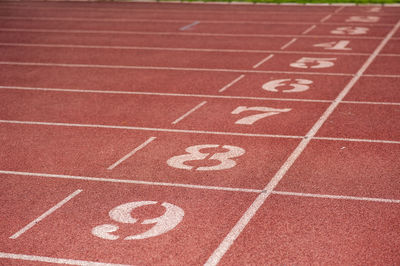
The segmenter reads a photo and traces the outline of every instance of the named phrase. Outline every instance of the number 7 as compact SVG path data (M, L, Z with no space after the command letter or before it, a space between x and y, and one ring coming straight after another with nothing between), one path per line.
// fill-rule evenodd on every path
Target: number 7
M271 116L278 114L282 112L288 112L292 110L289 108L281 109L266 107L252 107L240 106L231 112L231 114L237 114L241 113L245 111L259 111L263 113L248 116L240 119L235 122L235 124L251 125L257 121L261 119L266 117Z

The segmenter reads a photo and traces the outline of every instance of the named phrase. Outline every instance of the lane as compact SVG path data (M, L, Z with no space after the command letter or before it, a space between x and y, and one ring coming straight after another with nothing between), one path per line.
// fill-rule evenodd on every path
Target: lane
M68 127L60 127L37 125L16 125L0 123L2 149L0 155L2 166L0 170L61 175L68 179L65 175L78 176L101 180L106 178L109 183L113 180L130 180L139 182L161 182L165 185L181 187L183 183L189 186L207 186L252 189L260 189L266 180L272 178L273 173L277 170L300 139L267 138L254 137L250 143L247 136L228 136L159 132L134 131L130 130ZM107 169L111 165L139 146L151 137L157 137L151 143L112 169ZM201 156L189 156L194 149L199 149ZM215 158L210 157L218 153ZM180 139L178 144L175 139Z
M382 56L378 56L376 60L373 63L368 69L366 73L369 74L378 74L395 75L399 75L400 73L400 58L398 57Z
M150 47L181 48L214 49L236 49L249 51L254 50L277 50L288 41L291 37L252 37L248 36L244 37L230 36L203 36L181 35L150 35L146 33L140 34L124 35L118 34L96 33L64 33L42 32L9 32L0 30L0 43L33 43L77 45L92 45L115 46L136 47L134 46ZM249 42L252 45L249 47Z
M255 5L251 4L241 5L229 5L231 4L217 5L210 3L167 3L163 2L159 3L133 3L125 3L120 2L116 3L96 3L95 6L102 9L111 8L132 8L136 9L137 8L151 10L158 8L167 11L179 10L180 11L189 11L222 12L230 11L239 12L261 12L259 11L268 12L298 12L302 13L329 12L333 12L338 8L334 6L300 6L272 5ZM58 3L51 3L29 2L29 6L42 7L60 7L64 8L79 7L85 8L94 6L93 3L86 3L82 2L73 4L64 2ZM2 3L3 6L23 6L27 3L22 1L21 3Z
M385 47L382 52L382 54L388 53L389 54L400 54L400 39L394 39L392 38Z
M307 193L354 196L359 197L400 199L400 183L396 177L399 171L400 145L396 144L378 143L362 143L352 142L352 143L340 141L331 142L324 140L312 140L309 147L288 172L285 178L277 187L277 190Z
M399 92L398 85L400 81L400 76L398 77L362 77L359 81L345 98L345 100L354 101L370 101L389 102L393 102L400 103L400 96Z
M327 15L324 13L307 14L297 13L276 13L270 12L266 14L254 12L256 13L245 14L229 12L221 12L217 14L204 12L187 12L183 11L179 12L170 12L163 10L136 10L135 8L131 8L131 10L120 11L116 12L104 11L100 11L95 9L88 12L84 9L80 10L62 9L51 10L41 9L0 9L0 16L9 16L24 17L28 19L32 17L40 17L44 18L49 17L55 17L55 15L60 18L99 18L107 20L116 19L139 19L162 20L168 19L200 21L205 21L209 20L218 21L245 21L262 22L273 21L292 22L296 21L307 22L315 22L320 20ZM386 22L391 22L388 18ZM385 24L386 20L382 20Z
M140 33L124 36L126 35L107 33L92 33L44 32L13 32L0 29L0 43L42 44L67 45L84 45L93 46L98 45L110 47L114 46L131 47L147 47L182 48L211 49L233 50L254 51L258 50L263 51L273 50L282 51L299 51L327 53L369 53L375 49L380 40L373 39L365 40L349 39L345 37L341 40L334 38L321 38L317 41L309 38L297 38L285 37L273 36L275 37L237 36L202 36L180 35L164 34L166 35L151 35L144 33ZM392 44L387 45L394 48L388 49L386 53L391 53L396 47L396 43Z
M400 123L398 123L398 114L400 111L400 106L382 105L363 105L341 104L322 127L317 136L329 136L355 138L369 138L389 140L400 140Z
M13 205L1 205L1 211L15 214L1 219L2 231L1 236L3 252L41 256L73 260L123 264L172 264L178 260L188 264L196 264L205 260L208 254L255 196L253 193L218 191L136 185L92 183L77 181L51 179L40 177L26 177L2 175L0 185L3 189L11 185L6 195L2 194L2 198L8 202L14 202ZM21 225L23 219L28 220L59 200L59 194L68 189L83 189L81 193L16 240L8 238L14 228ZM160 218L166 227L156 230L156 235L137 239L125 240L130 236L139 236L148 231L157 223L151 219L162 216L168 210L167 217ZM131 215L138 221L127 221L122 218L115 220L115 215L110 216L109 212L119 206L120 214ZM103 223L117 226L118 230L109 234L116 238L106 239L107 233L100 234ZM27 197L21 186L17 187L13 183L24 183L40 196ZM144 205L129 210L122 204L137 203ZM65 245L70 241L74 241L74 245ZM22 219L15 218L17 212ZM25 263L22 261L14 261L14 263ZM166 229L169 224L172 228ZM24 262L31 265L32 262Z
M7 45L5 44L0 46L1 55L0 56L0 61L72 64L109 65L161 67L196 68L229 69L252 69L273 71L314 72L340 73L349 74L355 73L357 69L365 60L367 56L327 55L320 56L312 55L302 56L301 52L298 54L278 54L272 57L267 62L263 62L271 53L236 53L217 51L167 51L155 49L133 48L135 49L118 49L75 47L46 45Z
M145 50L141 49L131 49L127 50L113 49L68 48L42 47L30 47L0 46L1 53L0 58L1 61L36 62L61 63L72 64L113 65L140 66L154 66L207 68L245 69L249 69L257 62L264 57L264 53L243 53L203 52Z
M192 130L198 130L232 132L258 134L289 135L304 136L310 127L318 118L330 102L300 102L266 101L238 99L230 99L228 103L226 99L190 97L180 97L149 95L94 94L67 92L11 90L3 89L0 92L1 97L0 118L4 120L31 121L80 124L95 124L119 126L141 127ZM203 102L207 103L178 123L172 123Z
M192 19L186 20L171 20L157 21L149 20L125 21L121 20L111 21L104 21L104 19L98 19L95 21L83 18L79 19L68 20L60 18L32 19L18 18L12 19L3 17L0 21L0 27L5 28L38 29L36 28L49 29L87 30L137 31L154 32L178 32L181 27L194 22ZM308 28L309 24L306 23L294 26L292 22L269 22L266 24L231 21L230 23L226 22L215 23L209 22L201 22L195 27L191 28L189 32L204 33L237 34L299 34Z

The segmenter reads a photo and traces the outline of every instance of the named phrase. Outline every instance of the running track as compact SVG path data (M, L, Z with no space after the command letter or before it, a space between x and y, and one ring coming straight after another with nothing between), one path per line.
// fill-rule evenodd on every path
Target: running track
M81 265L243 265L280 264L393 265L400 264L400 48L400 6L322 6L146 3L33 2L1 2L0 7L0 170L1 198L0 265L42 265L46 263Z

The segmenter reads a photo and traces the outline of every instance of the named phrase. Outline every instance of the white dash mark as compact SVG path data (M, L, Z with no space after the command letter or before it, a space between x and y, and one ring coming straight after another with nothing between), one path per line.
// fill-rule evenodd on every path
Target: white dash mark
M332 14L326 16L320 20L320 23L323 23L332 17Z
M37 218L27 225L10 237L11 239L15 239L30 229L45 218L61 207L70 200L83 191L84 190L78 189L63 200L54 206Z
M335 13L339 13L343 8L344 10L345 6L342 6L340 7L333 12Z
M157 138L155 137L151 137L148 139L143 143L137 147L129 153L127 154L122 158L107 168L108 170L112 170L113 169L121 163L130 157L138 151L142 149L151 142L155 139Z
M208 102L204 101L202 102L196 106L180 117L174 121L173 120L172 124L176 124L192 113Z
M243 78L245 75L240 75L240 76L228 84L226 85L217 92L222 92L224 91L231 86Z
M302 33L303 35L306 34L307 34L313 30L316 26L317 25L313 25L311 26Z
M200 23L199 21L195 21L192 23L187 25L180 28L179 30L182 31L189 30L187 29L191 28Z
M264 63L270 59L275 55L271 54L265 58L253 66L253 68L257 68L258 67L262 64Z
M294 38L280 48L282 50L286 49L288 47L292 44L298 39L296 38Z

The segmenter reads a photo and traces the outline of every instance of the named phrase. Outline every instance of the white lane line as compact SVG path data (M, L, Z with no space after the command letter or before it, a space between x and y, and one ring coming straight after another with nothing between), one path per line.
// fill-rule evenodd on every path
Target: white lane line
M65 44L47 44L19 43L6 43L2 42L0 46L23 47L29 47L52 48L66 48L95 49L103 49L126 50L144 50L167 51L176 51L199 52L211 52L242 53L269 53L271 52L283 54L296 54L329 55L336 54L334 55L355 56L353 55L362 56L368 56L370 53L353 53L331 52L324 52L302 51L294 51L272 50L262 50L228 49L223 49L201 48L187 48L165 47L159 47L137 46L121 46L87 45ZM400 55L390 55L393 56L400 56Z
M395 75L389 74L364 74L363 77L376 77L391 78L400 78L400 75L393 74Z
M307 134L305 139L303 139L275 175L266 186L264 189L265 193L259 194L255 200L223 240L217 248L211 255L205 264L206 265L217 265L218 263L237 238L272 192L286 173L294 163L307 146L310 141L316 134L320 128L336 108L353 86L359 79L376 57L400 26L400 20L397 23L387 35L362 66L356 74L345 87L324 113L313 126Z
M8 238L14 239L18 238L21 235L30 229L45 218L50 215L69 201L77 195L83 191L80 189L78 189L67 197L48 210L30 223L14 234L10 237Z
M101 263L101 262L86 261L82 260L70 259L59 258L40 256L32 255L20 254L10 253L0 252L0 258L8 259L21 260L27 261L42 262L60 264L72 265L87 266L130 266L126 264Z
M198 130L189 130L177 129L155 128L127 126L104 125L92 124L85 124L63 123L48 122L28 121L4 120L0 120L0 123L11 124L32 125L55 126L72 127L95 128L121 129L126 130L150 131L159 132L183 133L198 134L220 135L229 136L241 136L252 137L281 138L298 139L305 138L302 136L281 135L271 134L257 134L251 133L229 132L208 131Z
M332 17L332 14L330 14L326 16L320 20L320 23L323 23Z
M309 99L295 98L284 98L262 97L238 96L220 95L198 94L191 94L169 93L151 92L129 91L122 91L112 90L108 91L104 90L97 90L75 89L48 88L27 87L13 86L0 86L0 90L16 90L39 91L64 92L78 93L113 94L140 95L168 96L173 97L191 97L206 98L237 99L254 100L258 100L283 101L306 102L326 103L330 103L334 100ZM342 101L341 103L355 104L384 105L400 105L400 102L380 102L358 101ZM223 91L222 88L219 92Z
M244 75L240 75L240 76L228 84L226 85L217 92L221 92L219 93L223 92L228 88L240 80L244 77L246 76Z
M270 55L263 59L259 62L253 66L253 68L257 68L258 67L262 64L269 60L270 59L274 56L274 54L270 54Z
M108 170L112 170L113 169L121 163L133 155L137 152L142 149L146 146L151 142L157 138L155 137L151 137L148 139L143 143L127 154L119 160L107 168Z
M201 107L207 103L207 101L204 101L202 102L187 112L177 119L170 124L176 125L174 124L176 124L188 116Z
M353 74L345 73L335 73L313 72L304 72L282 71L273 71L257 70L235 69L222 69L196 68L174 67L166 67L162 66L158 67L148 66L111 65L103 65L81 64L71 64L49 63L25 62L20 62L0 61L0 65L9 65L32 66L60 67L77 68L93 68L116 69L156 70L186 71L211 72L218 72L241 73L263 73L291 74L312 75L335 76L354 76Z
M334 137L313 137L314 140L321 140L338 141L357 142L377 143L400 144L400 139L399 141L391 140L381 140L363 139L346 138Z
M190 36L201 36L224 37L247 38L251 37L258 38L270 37L274 38L277 37L286 37L319 38L343 38L342 36L322 35L296 35L274 34L240 34L218 33L205 33L183 32L153 32L133 31L111 30L74 30L52 29L28 29L6 28L1 28L0 26L0 31L11 32L28 32L51 33L62 33L85 34L109 34L132 35L167 35ZM384 37L374 36L346 36L346 38L357 39L377 39L381 40ZM391 38L394 39L400 39L398 38Z
M303 35L304 35L312 31L316 26L317 25L313 25L311 26L305 30L302 34Z
M298 38L294 38L280 48L280 50L284 50L285 49L295 42L297 39Z
M316 198L337 199L343 200L347 200L368 201L378 202L389 203L400 203L400 200L392 199L375 198L365 197L346 196L342 195L331 195L321 194L303 193L292 192L280 191L273 191L271 194L283 195L288 196L311 197Z
M156 182L135 180L129 179L114 179L110 178L94 177L78 176L57 174L37 173L16 171L12 171L0 170L0 174L14 175L27 176L31 176L47 178L53 178L64 179L79 180L101 182L120 183L127 184L150 185L160 186L175 187L179 187L195 189L219 190L224 191L248 192L251 193L260 193L264 191L257 189L238 188L230 187L207 186L203 185L186 184L178 183Z
M178 30L183 31L184 31L189 29L195 26L200 23L199 21L195 21L192 23L182 27Z
M396 102L375 102L359 101L343 101L340 103L355 104L359 104L376 105L400 105L400 103Z

